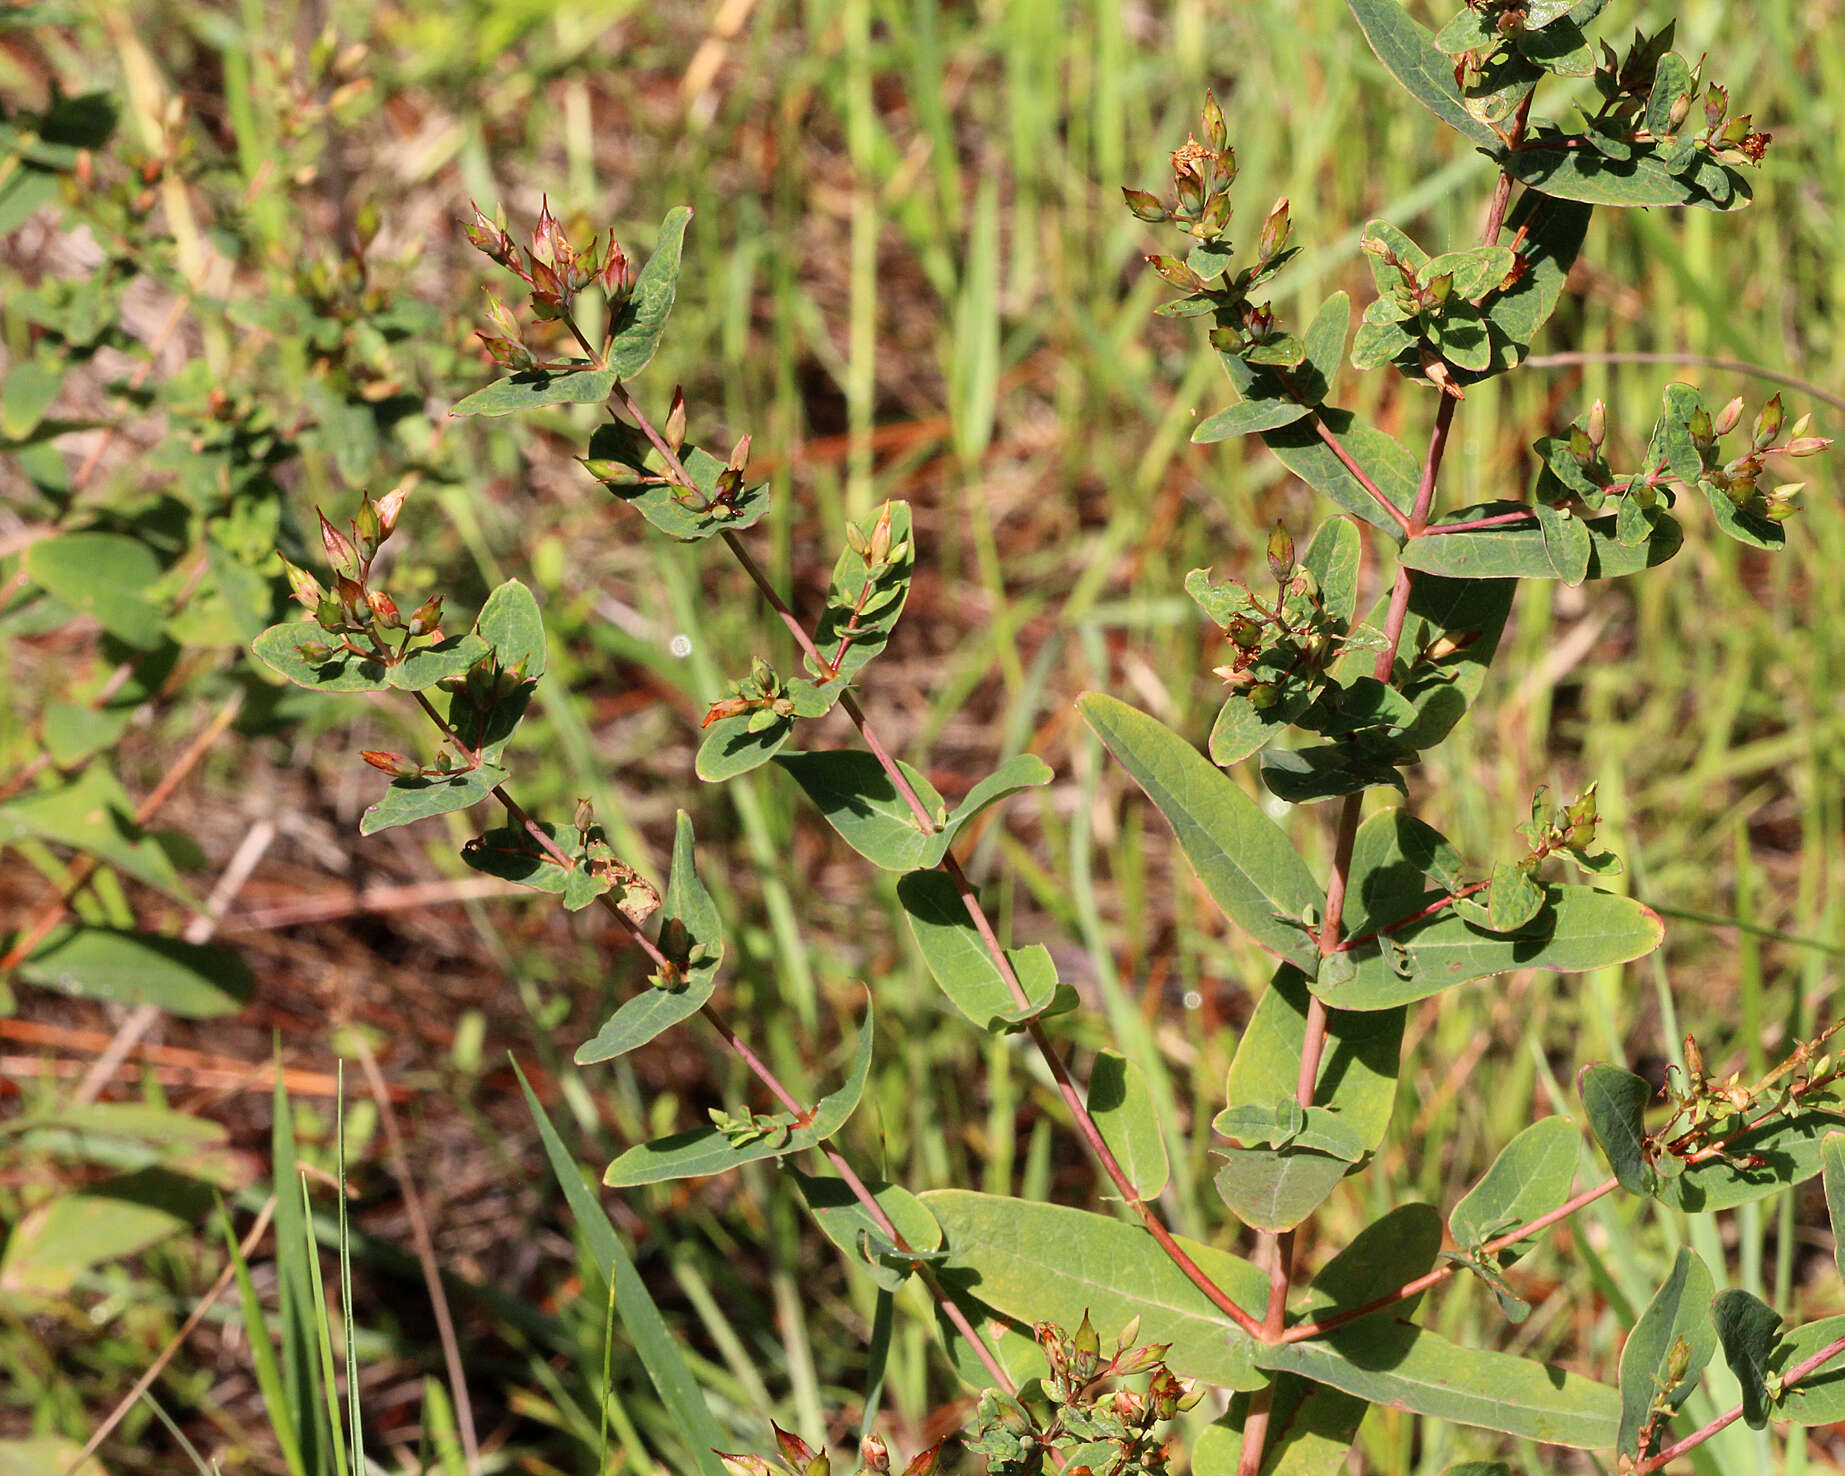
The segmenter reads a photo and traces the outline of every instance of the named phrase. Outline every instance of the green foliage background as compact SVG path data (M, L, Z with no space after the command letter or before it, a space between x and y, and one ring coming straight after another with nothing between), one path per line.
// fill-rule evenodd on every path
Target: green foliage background
M44 107L50 80L116 97L123 155L148 146L170 97L185 98L183 186L164 182L144 304L124 306L131 337L152 341L176 286L197 286L154 371L201 399L215 384L303 434L275 489L297 530L416 473L392 587L469 612L506 576L527 580L546 611L552 673L520 744L522 799L550 815L588 794L619 855L662 879L679 805L697 818L702 869L735 940L723 988L776 1068L806 1088L835 1080L865 978L877 987L880 1047L853 1151L897 1181L1086 1202L1095 1187L1036 1070L950 1013L907 942L890 878L871 874L772 773L701 790L690 766L702 709L754 651L791 666L740 574L649 536L568 458L588 414L450 422L445 407L493 376L470 342L486 270L453 225L470 197L523 225L542 201L645 252L668 206L695 207L673 333L643 386L653 405L682 380L711 446L750 429L778 502L752 538L778 583L815 614L844 518L900 494L917 509L918 572L905 618L865 693L876 722L952 801L1007 752L1038 752L1059 780L982 822L970 862L1018 941L1043 941L1175 1112L1168 1215L1181 1232L1212 1238L1208 1114L1265 965L1218 918L1155 818L1073 717L1076 691L1111 690L1202 739L1218 701L1212 642L1180 588L1187 570L1248 571L1277 516L1304 533L1313 500L1255 445L1189 446L1195 422L1228 402L1219 367L1188 325L1153 319L1152 235L1119 208L1121 183L1156 187L1208 84L1229 116L1245 222L1285 193L1306 252L1274 299L1296 324L1336 287L1366 292L1358 227L1381 213L1428 244L1472 237L1491 167L1399 98L1335 0L1220 5L775 3L653 7L472 1L443 7L122 6L96 18L40 6L0 53L8 109ZM1395 1146L1328 1206L1341 1240L1406 1197L1449 1206L1532 1116L1572 1110L1573 1070L1600 1057L1657 1073L1694 1029L1709 1060L1749 1069L1830 1009L1840 927L1844 516L1822 462L1782 557L1752 556L1694 517L1672 569L1629 585L1525 587L1477 714L1419 775L1425 814L1474 858L1504 853L1532 788L1599 785L1606 841L1628 859L1626 883L1668 917L1667 949L1638 965L1569 981L1514 975L1413 1008ZM288 1064L322 1072L366 1030L399 1085L482 1416L506 1469L591 1469L604 1321L503 1057L514 1051L587 1163L744 1099L742 1076L707 1038L579 1071L569 1055L645 971L602 925L532 900L443 902L257 929L263 908L462 877L460 823L357 839L374 788L355 753L420 742L388 708L307 701L261 686L164 819L195 843L186 876L204 893L255 816L281 833L224 927L255 973L254 1004L210 1037L176 1024L161 1038L262 1065L273 1033ZM1541 350L1689 352L1697 364L1545 367L1471 390L1443 478L1451 506L1518 492L1531 442L1603 397L1615 438L1638 446L1668 377L1761 399L1741 360L1805 380L1785 396L1828 433L1841 425L1845 72L1834 0L1690 3L1678 37L1777 138L1747 212L1601 212ZM806 1224L793 1187L763 1168L726 1181L625 1193L612 1213L737 1448L764 1446L768 1413L815 1436L857 1423L873 1288ZM99 1261L53 1302L0 1296L0 1436L85 1436L223 1265L204 1220L127 1260ZM347 1123L361 1184L354 1288L374 1445L415 1451L418 1380L438 1367L396 1199L361 1102ZM1604 1202L1520 1267L1542 1289L1516 1347L1604 1369L1678 1246L1627 1230L1635 1205ZM15 589L4 620L4 762L30 762L49 700L92 690L113 664L84 628ZM163 1406L230 1469L279 1469L234 1336L209 1326L156 1387ZM1841 1308L1838 1287L1807 1241L1822 1207L1790 1195L1785 1219L1731 1215L1736 1281L1812 1318ZM228 648L189 669L111 757L129 792L142 795L242 674ZM885 1398L901 1447L919 1446L955 1390L918 1317L898 1319ZM611 1366L614 1470L650 1471L684 1453L626 1339ZM1412 1443L1409 1421L1379 1410L1360 1439L1365 1472L1421 1472L1490 1448L1465 1431ZM0 1223L84 1172L18 1132L0 1139ZM132 420L77 510L107 513L146 496L159 423ZM315 278L375 210L374 301L331 315ZM86 269L52 214L27 223L3 249L0 283ZM171 1103L223 1122L236 1149L267 1151L265 1094L206 1095L176 1078ZM1420 388L1371 375L1353 409L1415 440L1432 406ZM169 1470L180 1457L144 1406L103 1450L111 1471ZM1737 1427L1700 1456L1700 1470L1799 1468L1807 1453ZM1444 1290L1428 1324L1454 1338L1500 1337L1491 1295L1469 1284ZM2 576L57 510L5 470ZM60 853L28 839L0 895L25 920L48 900ZM106 1032L115 1017L21 983L13 1020ZM60 416L95 415L126 360L82 363L61 384ZM55 1100L57 1078L14 1057L0 1129ZM308 84L307 44L326 23L367 54ZM297 1097L303 1156L332 1165L327 1099ZM128 881L109 894L143 923L183 917ZM30 351L25 315L0 301L9 362ZM1669 14L1616 0L1602 34ZM1688 1244L1720 1264L1716 1225L1685 1221Z

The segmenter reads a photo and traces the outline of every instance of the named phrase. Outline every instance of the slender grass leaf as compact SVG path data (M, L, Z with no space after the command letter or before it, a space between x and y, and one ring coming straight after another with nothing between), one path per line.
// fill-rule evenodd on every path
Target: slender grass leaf
M1254 1346L1253 1358L1260 1368L1294 1373L1389 1407L1544 1442L1584 1449L1604 1448L1614 1444L1620 1421L1619 1394L1613 1389L1551 1365L1492 1351L1461 1347L1437 1335L1395 1320L1369 1317L1317 1339L1270 1347Z
M611 1188L718 1174L760 1159L781 1157L816 1146L839 1132L860 1102L870 1069L874 1014L868 998L854 1056L843 1086L817 1101L806 1124L797 1124L784 1113L769 1119L767 1130L750 1136L715 1126L685 1132L631 1148L610 1164L603 1181Z
M947 848L946 807L940 795L923 775L903 764L899 767L937 829L924 829L876 756L862 749L778 754L774 761L798 783L841 837L865 858L887 870L905 872L938 865Z
M1411 96L1433 115L1476 144L1492 149L1500 143L1496 133L1470 113L1454 79L1454 63L1438 49L1427 31L1406 13L1397 0L1347 0L1348 5L1376 56Z
M1343 1009L1380 1009L1408 1003L1455 985L1517 969L1575 973L1633 960L1654 950L1663 938L1663 925L1655 912L1630 899L1576 885L1547 886L1544 907L1528 925L1512 933L1496 934L1469 921L1450 908L1349 949L1353 970L1345 979L1317 982L1313 991L1328 1003Z
M1616 1455L1639 1459L1658 1450L1666 1421L1657 1424L1643 1452L1642 1440L1657 1400L1676 1410L1694 1390L1700 1373L1717 1348L1718 1339L1711 1308L1714 1287L1710 1271L1688 1247L1680 1247L1670 1274L1646 1306L1624 1344L1619 1366L1619 1383L1622 1411Z
M1099 1051L1090 1072L1087 1105L1107 1144L1142 1201L1156 1200L1168 1182L1170 1166L1155 1102L1140 1066L1111 1050Z
M1715 1329L1727 1363L1741 1386L1745 1422L1753 1429L1765 1428L1774 1402L1766 1386L1766 1377L1771 1370L1781 1315L1749 1292L1729 1288L1718 1294L1711 1306Z
M951 1266L974 1273L965 1290L1002 1313L1026 1322L1047 1320L1069 1328L1079 1325L1086 1313L1105 1342L1139 1316L1139 1340L1171 1344L1166 1361L1176 1374L1233 1389L1254 1389L1266 1382L1250 1363L1251 1340L1231 1336L1239 1331L1138 1226L1078 1209L956 1189L928 1191L919 1197L942 1226ZM1262 1306L1267 1293L1267 1278L1247 1261L1180 1237L1179 1244L1207 1275L1245 1310Z
M1146 714L1101 693L1086 693L1077 700L1078 711L1168 820L1199 879L1225 914L1262 946L1305 971L1318 967L1315 941L1294 921L1324 906L1324 895L1285 835L1244 792L1178 735Z
M1653 1092L1644 1079L1613 1065L1598 1063L1587 1067L1579 1074L1578 1087L1592 1131L1622 1187L1632 1194L1654 1193L1659 1179L1647 1158L1644 1113Z
M1365 1150L1375 1149L1383 1140L1395 1101L1406 1009L1371 1011L1328 1010L1325 1014L1325 1043L1316 1082L1315 1101L1353 1128ZM1304 975L1285 964L1275 974L1242 1034L1226 1080L1226 1101L1230 1106L1270 1104L1295 1090L1311 995Z
M81 926L58 931L18 967L21 980L75 997L122 1005L151 1005L177 1017L204 1019L236 1013L251 998L253 977L240 955L223 945L193 943L177 938L105 928Z
M295 1422L292 1418L267 1319L229 1217L220 1204L219 1221L238 1288L240 1313L254 1374L272 1432L290 1476L309 1476L295 1434Z
M330 1459L335 1433L329 1422L316 1359L313 1329L324 1320L321 1303L316 1299L317 1254L309 1223L294 1138L292 1110L278 1059L272 1105L271 1159L276 1203L275 1221L276 1273L284 1405L290 1416L292 1437L309 1472L320 1473Z
M652 1384L686 1442L689 1459L702 1476L726 1476L715 1452L727 1443L687 1367L676 1340L648 1292L623 1244L516 1062L513 1066L553 1172L587 1245L594 1265L607 1277L625 1330Z
M1556 1208L1569 1197L1581 1151L1579 1131L1572 1119L1561 1115L1544 1118L1521 1131L1498 1155L1479 1182L1452 1208L1448 1226L1456 1244L1470 1254L1477 1254L1484 1244ZM1497 1254L1500 1267L1511 1265L1522 1251L1517 1243Z

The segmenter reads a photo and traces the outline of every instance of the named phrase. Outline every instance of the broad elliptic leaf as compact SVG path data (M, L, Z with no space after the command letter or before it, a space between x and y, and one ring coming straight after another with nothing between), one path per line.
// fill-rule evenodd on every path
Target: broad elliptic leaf
M122 1005L150 1005L184 1018L208 1018L235 1013L249 998L254 984L249 969L238 954L223 945L194 943L154 934L80 925L58 931L18 967L19 979L78 998Z
M1644 1079L1613 1065L1598 1063L1585 1067L1578 1077L1578 1087L1592 1132L1622 1187L1632 1194L1654 1193L1659 1177L1646 1158L1644 1113L1653 1091Z
M774 761L796 781L844 840L862 855L883 869L904 872L938 865L946 849L946 807L937 791L922 774L900 763L903 774L936 828L925 829L874 754L861 750L779 753Z
M576 361L564 368L522 370L501 378L465 397L454 405L451 415L503 415L560 404L600 403L608 399L619 376L612 368L598 367L588 361Z
M1708 1267L1688 1248L1681 1246L1670 1275L1645 1307L1625 1342L1619 1364L1619 1384L1622 1412L1616 1455L1638 1459L1659 1449L1667 1421L1661 1418L1645 1451L1641 1450L1641 1437L1655 1401L1663 1398L1674 1410L1690 1395L1719 1342L1711 1311L1714 1286ZM1683 1358L1676 1377L1668 1366Z
M1694 1214L1732 1208L1807 1181L1821 1171L1821 1145L1828 1133L1845 1129L1845 1103L1830 1094L1815 1094L1806 1098L1800 1111L1726 1138L1726 1154L1686 1166L1683 1173L1668 1179L1663 1177L1656 1193L1661 1202ZM1729 1125L1732 1132L1741 1119ZM1721 1135L1725 1125L1716 1125Z
M902 549L900 556L879 567L874 578L864 558L848 544L837 559L825 609L815 631L814 642L829 668L814 675L831 680L850 679L886 647L905 605L914 568L916 551L909 503L895 499L857 522L858 531L869 540L887 510L889 515L889 549Z
M1511 287L1490 296L1483 305L1486 320L1502 341L1513 347L1512 359L1499 367L1507 368L1524 357L1535 335L1553 312L1569 272L1580 251L1592 213L1592 207L1531 192L1523 194L1506 222L1509 236L1525 235L1519 254L1526 271Z
M1293 1229L1321 1205L1354 1165L1338 1156L1307 1148L1232 1147L1212 1150L1224 1160L1213 1177L1213 1185L1229 1210L1245 1224L1260 1231L1277 1232Z
M706 729L695 759L695 772L705 782L720 782L750 771L772 759L792 736L795 724L794 717L783 718L756 733L749 730L750 714L718 719Z
M77 1441L53 1435L0 1440L0 1476L36 1476L55 1471L64 1476L109 1476L105 1466L95 1457L81 1458L83 1446ZM47 197L56 195L55 176L37 171L17 170L10 181L0 182L0 234L7 234L19 223L8 219L6 206L10 203L6 187L22 179L44 178L54 184Z
M1251 1339L1230 1337L1236 1326L1163 1254L1143 1229L1115 1218L1068 1207L947 1188L918 1196L942 1226L949 1266L973 1272L964 1289L998 1311L1023 1322L1048 1321L1073 1329L1086 1313L1105 1344L1137 1316L1140 1342L1171 1344L1166 1361L1175 1374L1232 1389L1253 1390L1266 1382L1250 1365ZM1178 1243L1215 1284L1246 1310L1265 1304L1268 1279L1249 1262L1178 1236Z
M149 650L163 639L164 613L142 593L158 579L162 570L153 551L138 539L122 534L87 531L61 534L29 544L23 558L24 571L32 581L78 614L94 618L106 632L138 650Z
M1207 417L1196 426L1190 438L1197 445L1212 444L1289 425L1310 413L1311 405L1291 399L1247 399Z
M661 224L653 253L638 274L631 297L616 316L607 361L609 367L619 379L631 379L650 363L656 352L674 304L685 232L694 212L681 205L670 210Z
M1303 336L1306 359L1292 376L1297 390L1317 404L1325 401L1334 389L1344 357L1346 340L1350 330L1351 303L1348 293L1340 290L1327 299L1316 313Z
M1785 545L1786 535L1784 527L1759 513L1736 504L1730 497L1707 478L1699 477L1696 483L1711 510L1715 523L1727 536L1744 545L1772 552L1780 551Z
M963 828L983 810L1027 789L1048 784L1056 777L1050 766L1034 754L1019 754L1007 760L992 774L975 784L949 814L944 830L951 847Z
M194 900L172 861L157 839L134 822L135 806L112 771L104 764L91 764L73 778L47 786L27 789L0 804L0 845L30 836L56 846L86 852L109 866L189 904Z
M814 1147L838 1133L859 1104L869 1074L873 1032L873 1008L867 994L866 1011L859 1033L854 1057L843 1086L817 1101L806 1124L795 1124L786 1112L762 1119L767 1131L749 1135L715 1126L691 1130L630 1148L610 1164L602 1181L611 1188L717 1174L764 1158L777 1158Z
M360 829L361 835L371 835L385 829L468 808L489 797L494 789L508 777L506 770L494 764L484 763L476 768L447 777L414 778L394 778L384 795L361 815Z
M1499 143L1498 135L1470 113L1454 79L1454 63L1436 47L1429 33L1405 12L1398 0L1347 0L1348 6L1380 61L1413 98L1439 119L1476 144L1491 147Z
M1773 1402L1766 1387L1766 1376L1771 1369L1781 1315L1752 1294L1739 1289L1728 1289L1718 1294L1711 1306L1715 1329L1727 1363L1741 1386L1744 1421L1753 1429L1765 1428Z
M1260 1476L1342 1476L1349 1454L1370 1404L1338 1390L1284 1374L1274 1380ZM1234 1476L1238 1466L1250 1398L1245 1395L1232 1398L1229 1412L1202 1432L1191 1451L1191 1469L1195 1476Z
M1401 528L1322 437L1314 421L1308 419L1264 434L1264 441L1289 470L1351 514L1401 539ZM1393 437L1342 409L1323 405L1316 417L1350 460L1395 507L1407 514L1414 504L1420 469L1412 453Z
M654 528L680 541L697 542L727 531L740 531L756 524L770 507L768 484L745 484L729 499L719 498L718 480L727 467L726 461L689 442L680 448L677 459L695 489L690 492L665 480L666 462L660 451L624 422L612 421L599 426L592 435L584 465L611 493L636 509Z
M1207 740L1207 748L1213 763L1223 768L1229 768L1258 752L1294 722L1311 704L1314 694L1301 684L1291 682L1272 706L1260 710L1241 692L1232 692L1221 707Z
M1835 1262L1845 1277L1845 1132L1831 1131L1822 1138L1820 1148L1824 1191L1835 1240Z
M507 580L490 594L476 619L475 634L492 648L498 665L505 671L522 665L525 681L535 681L545 673L546 645L541 611L529 588L517 580Z
M1416 708L1420 716L1413 727L1396 735L1395 743L1405 750L1420 751L1438 744L1449 734L1477 696L1495 654L1517 588L1513 582L1495 579L1450 579L1429 575L1414 580L1392 683ZM1340 680L1349 682L1361 673L1369 676L1375 663L1373 651L1356 649L1341 657L1333 669ZM1367 623L1380 633L1387 619L1388 596L1381 596Z
M297 685L326 692L381 691L389 686L387 668L380 662L365 660L336 649L326 660L310 660L303 650L333 646L335 640L312 619L272 625L253 640L251 651L274 672Z
M1442 1228L1439 1213L1430 1205L1412 1202L1397 1206L1363 1229L1314 1276L1305 1315L1315 1320L1371 1302L1381 1291L1412 1282L1434 1268L1442 1247ZM1412 1320L1421 1300L1420 1294L1373 1313L1361 1323L1378 1317L1387 1323Z
M1100 1050L1090 1071L1087 1105L1109 1148L1142 1201L1155 1200L1165 1187L1169 1176L1169 1161L1153 1097L1140 1067L1113 1050Z
M1558 573L1542 529L1533 521L1449 534L1439 533L1439 522L1430 533L1409 543L1401 554L1406 567L1455 578L1480 579L1558 578ZM1682 544L1682 529L1670 514L1658 509L1649 515L1650 533L1644 544L1628 548L1618 538L1615 514L1579 520L1591 539L1591 548L1583 576L1588 579L1623 577L1668 561ZM1444 521L1459 523L1515 512L1532 513L1531 505L1514 502L1496 502L1457 510Z
M1325 1012L1325 1041L1316 1084L1315 1102L1335 1113L1355 1131L1365 1150L1375 1149L1385 1137L1396 1095L1406 1009ZM1231 1106L1270 1103L1295 1090L1311 995L1305 976L1288 964L1276 973L1245 1028L1226 1078L1226 1103Z
M1543 908L1546 898L1545 890L1528 870L1513 862L1501 861L1495 865L1486 896L1486 926L1494 933L1509 934L1527 926Z
M1845 1421L1845 1353L1840 1353L1788 1389L1772 1409L1773 1417L1790 1420L1804 1426L1830 1425ZM1782 1380L1797 1366L1845 1337L1845 1316L1834 1316L1790 1330L1773 1352L1770 1371Z
M1545 550L1554 573L1566 586L1577 587L1586 580L1594 552L1593 538L1584 520L1568 511L1539 502L1531 506L1537 521Z
M1313 991L1329 1004L1346 1009L1381 1009L1412 1002L1454 985L1518 969L1578 973L1638 958L1658 947L1664 928L1657 914L1633 900L1578 885L1548 885L1543 908L1529 924L1513 933L1495 934L1466 919L1450 907L1347 950L1353 968L1346 978L1316 981Z
M697 1012L712 995L725 947L716 906L695 870L693 827L687 813L678 811L670 876L660 910L662 921L659 947L680 970L682 981L672 987L649 986L623 1002L592 1039L579 1046L574 1058L578 1066L612 1059L634 1049Z
M898 882L898 895L919 949L932 976L956 1007L979 1027L993 1033L1015 1033L1042 1015L1067 1012L1077 1003L1073 989L1059 983L1055 966L1042 944L1005 950L1028 1002L1021 1008L976 928L953 880L939 869L913 871Z
M1320 524L1300 562L1314 577L1324 613L1342 630L1349 627L1355 615L1363 542L1359 529L1349 518L1337 517Z
M466 671L488 653L489 646L476 632L466 632L426 645L413 647L401 662L384 668L385 684L397 691L424 691L445 680L465 675ZM354 663L360 672L372 669L372 663ZM293 673L284 671L291 680L298 680Z
M100 1264L133 1255L202 1221L215 1198L210 1185L168 1169L154 1166L89 1185L80 1192L61 1194L29 1211L12 1226L0 1264L0 1297L59 1297L71 1291L82 1274Z
M889 1237L843 1179L832 1176L811 1176L790 1165L787 1169L823 1232L849 1261L865 1266L878 1286L894 1292L909 1273L903 1265L886 1263L895 1258L867 1259L861 1248L889 1241ZM927 1207L904 1187L877 1180L869 1180L865 1186L908 1248L926 1258L940 1248L942 1231Z
M1477 1254L1484 1245L1558 1207L1569 1198L1581 1152L1580 1132L1572 1119L1560 1115L1543 1118L1521 1131L1499 1154L1480 1181L1452 1208L1448 1224L1456 1245L1469 1254ZM1521 1243L1500 1250L1496 1259L1501 1267L1510 1266L1522 1251Z
M1169 821L1197 876L1222 910L1260 945L1307 972L1318 966L1318 951L1309 935L1294 922L1324 905L1324 895L1285 835L1248 795L1176 733L1148 715L1105 694L1085 693L1076 702L1081 715Z
M1654 152L1636 150L1633 159L1621 163L1588 147L1570 147L1572 141L1539 139L1527 142L1509 156L1498 150L1495 156L1512 177L1549 197L1615 207L1677 206L1688 205L1715 211L1737 210L1751 202L1752 189L1744 174L1701 155L1686 172L1672 172ZM1387 5L1393 0L1374 0Z
M1289 804L1298 805L1353 794L1375 787L1392 787L1407 795L1407 782L1394 763L1373 756L1351 742L1267 751L1261 761L1260 774L1265 789Z
M1341 930L1346 939L1361 939L1403 922L1451 893L1450 882L1458 882L1464 864L1457 850L1439 832L1399 807L1376 812L1361 824L1353 842Z
M1252 1344L1254 1362L1261 1368L1294 1373L1389 1407L1553 1444L1585 1449L1607 1448L1616 1441L1620 1417L1619 1395L1613 1388L1534 1360L1459 1345L1393 1318L1372 1316L1314 1339L1268 1347Z

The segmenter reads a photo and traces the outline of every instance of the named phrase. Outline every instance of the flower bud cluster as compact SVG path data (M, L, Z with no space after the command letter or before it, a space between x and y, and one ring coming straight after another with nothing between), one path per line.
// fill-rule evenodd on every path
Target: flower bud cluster
M390 594L370 584L371 567L377 553L396 528L409 488L401 486L375 502L368 494L344 534L317 511L322 545L333 577L330 588L278 551L293 597L311 612L316 623L336 640L331 643L307 642L298 647L305 660L324 663L341 650L390 666L401 660L410 642L420 637L440 638L441 597L431 597L405 619ZM368 644L354 645L354 637Z
M713 704L702 719L701 728L728 718L749 714L747 732L758 733L796 715L795 704L785 682L767 661L759 656L752 659L750 675L731 684L730 694Z
M751 1454L718 1454L728 1476L831 1476L831 1461L825 1451L816 1449L792 1433L772 1424L778 1446L778 1458L773 1460ZM867 1433L861 1441L856 1476L890 1476L891 1465L888 1447L880 1437ZM903 1469L902 1476L933 1476L938 1466L943 1442L939 1441L911 1459Z
M508 233L475 205L473 221L461 223L468 240L478 250L531 288L530 306L534 316L543 322L569 320L575 299L586 290L598 289L608 305L610 325L633 293L636 278L633 265L610 233L601 247L593 233L585 249L574 248L550 208L546 199L527 247L522 253ZM518 322L504 302L488 290L488 318L492 330L477 333L496 362L514 372L547 366L526 342Z

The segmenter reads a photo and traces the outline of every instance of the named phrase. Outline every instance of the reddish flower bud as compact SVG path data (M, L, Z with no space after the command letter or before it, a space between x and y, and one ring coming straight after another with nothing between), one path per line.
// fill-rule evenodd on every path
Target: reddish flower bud
M390 537L396 526L409 491L408 486L399 486L386 494L376 505L380 528L379 536L380 542Z
M329 564L336 575L346 576L358 570L358 556L351 542L331 525L322 513L317 510L323 545Z
M311 610L317 608L325 597L325 592L312 575L292 563L277 551L283 565L290 585L292 597Z
M366 596L369 607L378 621L387 628L398 628L403 624L397 607L389 595L383 591L373 589L367 591Z
M442 606L442 596L436 595L430 597L414 611L407 625L413 637L430 633L440 622Z
M792 1464L803 1466L814 1459L815 1451L800 1437L772 1422L772 1426L782 1457Z
M1137 219L1150 224L1161 224L1170 219L1170 213L1151 192L1124 187L1123 193L1128 209Z
M423 767L402 754L389 751L361 751L361 757L369 765L395 777L419 777Z

